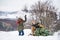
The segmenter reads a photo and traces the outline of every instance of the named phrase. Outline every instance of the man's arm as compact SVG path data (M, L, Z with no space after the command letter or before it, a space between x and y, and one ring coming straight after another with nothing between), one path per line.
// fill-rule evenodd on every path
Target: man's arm
M25 14L25 18L24 22L28 21L27 20L27 18Z

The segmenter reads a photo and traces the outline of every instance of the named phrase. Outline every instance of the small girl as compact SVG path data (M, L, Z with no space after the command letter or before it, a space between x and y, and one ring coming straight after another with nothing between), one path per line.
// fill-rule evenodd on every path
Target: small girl
M27 19L25 14L25 20L24 20L20 18L19 17L17 21L18 29L19 35L23 36L24 35L24 31L22 30L24 30L24 26L23 23L26 22Z

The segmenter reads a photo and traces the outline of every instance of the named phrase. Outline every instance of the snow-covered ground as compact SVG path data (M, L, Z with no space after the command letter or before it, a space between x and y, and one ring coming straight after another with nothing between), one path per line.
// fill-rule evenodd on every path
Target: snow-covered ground
M60 32L58 35L58 32L54 33L54 35L52 36L31 36L30 34L30 36L28 35L32 32L31 31L30 29L26 29L24 30L25 34L24 36L20 36L18 35L18 31L12 31L6 32L0 31L0 40L60 40L59 37L60 39Z

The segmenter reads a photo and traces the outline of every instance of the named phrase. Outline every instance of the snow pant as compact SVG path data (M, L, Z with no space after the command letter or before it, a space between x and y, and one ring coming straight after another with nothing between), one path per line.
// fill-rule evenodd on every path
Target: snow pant
M24 31L22 30L20 30L19 33L19 35L23 36L24 35Z

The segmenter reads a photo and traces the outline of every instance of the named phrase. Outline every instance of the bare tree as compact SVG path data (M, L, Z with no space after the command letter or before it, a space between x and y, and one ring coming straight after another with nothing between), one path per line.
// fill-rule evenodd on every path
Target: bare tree
M41 21L41 24L45 25L45 28L46 26L49 30L51 28L49 27L56 19L57 21L57 14L56 13L57 9L51 4L53 2L49 1L45 1L45 2L38 1L38 2L33 5L32 5L31 9L32 13L32 17L34 15L36 15L36 21Z
M28 12L28 9L26 5L25 5L22 11L27 12Z

